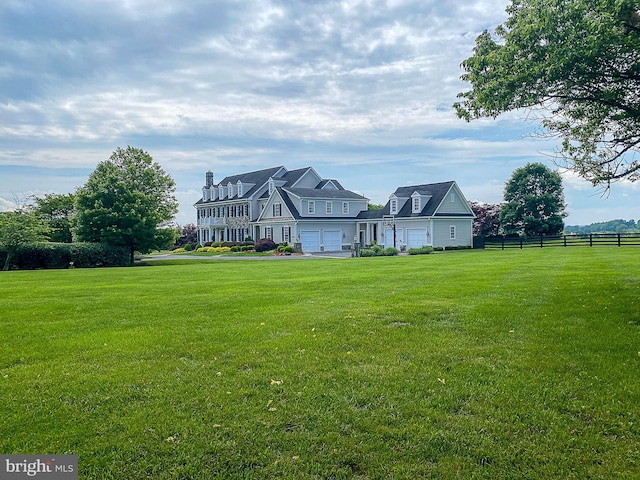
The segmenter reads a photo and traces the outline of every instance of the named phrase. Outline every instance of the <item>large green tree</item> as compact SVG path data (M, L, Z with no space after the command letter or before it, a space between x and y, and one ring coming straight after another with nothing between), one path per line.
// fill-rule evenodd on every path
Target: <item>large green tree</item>
M555 235L561 233L564 227L565 207L561 175L540 163L531 163L523 167L515 170L505 187L504 196L505 203L500 207L500 225L505 234L523 234L528 236L539 235Z
M4 212L0 213L0 246L5 250L7 254L3 268L4 271L8 270L13 257L22 246L47 241L48 226L45 220L30 212L19 210L14 212Z
M640 25L640 0L513 0L507 8L508 19L492 33L485 31L477 38L473 54L461 64L465 72L460 78L471 85L472 89L459 94L460 101L454 104L459 117L469 120L481 117L496 117L505 112L522 108L531 110L540 118L547 135L561 137L563 146L557 150L557 163L575 172L595 185L610 187L611 182L625 178L635 182L640 176Z
M117 148L108 160L99 163L88 179L87 183L76 191L76 213L75 218L77 239L81 241L100 242L129 247L132 264L135 250L145 253L155 249L165 248L175 240L175 228L164 228L173 218L177 211L178 204L174 195L175 189L175 182L152 158L146 151L129 146L125 149Z
M33 210L38 216L47 220L50 228L50 241L64 243L72 243L72 221L74 212L75 194L45 194L45 197L32 197L34 203Z

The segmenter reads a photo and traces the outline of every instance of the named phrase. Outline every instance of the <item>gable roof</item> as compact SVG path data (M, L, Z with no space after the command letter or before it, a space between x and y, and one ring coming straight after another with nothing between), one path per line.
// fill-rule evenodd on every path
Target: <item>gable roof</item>
M344 190L344 188L337 180L333 179L324 179L315 187L322 190L327 184L332 183L336 188L340 190Z
M412 186L398 187L392 195L399 198L408 199L416 192L421 195L431 197L420 213L413 213L411 201L405 201L398 212L393 216L406 218L415 217L436 216L440 215L447 216L468 216L472 218L473 214L437 214L436 211L451 189L456 185L454 181L448 181L439 183L416 185ZM382 210L370 210L361 212L358 216L359 219L377 219L390 214L390 202L389 200Z
M309 170L309 166L308 168L299 169L286 172L279 180L286 180L286 185L293 185Z
M294 204L289 197L282 187L275 187L274 191L266 204L264 209L259 213L255 221L259 221L264 219L265 215L268 215L269 207L275 203L281 201L284 205L284 207L293 218L297 220L301 218L299 213Z

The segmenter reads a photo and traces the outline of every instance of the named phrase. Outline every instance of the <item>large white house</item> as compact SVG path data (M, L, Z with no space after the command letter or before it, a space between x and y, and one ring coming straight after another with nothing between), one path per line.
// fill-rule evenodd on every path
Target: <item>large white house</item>
M322 179L312 167L289 171L282 166L226 177L216 185L213 172L207 172L202 198L196 203L198 236L199 243L229 241L244 241L248 236L255 240L267 237L277 242L300 243L305 252L335 251L347 248L355 242L365 245L375 242L386 247L408 248L426 246L472 246L473 213L460 189L454 181L397 188L390 196L388 202L382 210L368 210L368 198L345 189L337 180Z

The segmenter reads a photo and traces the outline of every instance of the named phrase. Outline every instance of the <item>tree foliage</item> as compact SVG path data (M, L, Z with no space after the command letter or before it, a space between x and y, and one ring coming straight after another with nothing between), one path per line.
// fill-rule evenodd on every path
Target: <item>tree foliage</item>
M0 213L0 247L3 247L7 252L3 270L8 270L12 258L21 247L35 243L46 241L47 239L48 228L46 222L33 213L19 210L14 212L6 212Z
M174 195L175 185L173 180L152 158L148 153L140 149L129 146L125 149L117 148L108 160L98 164L85 185L78 189L76 196L76 234L79 241L102 242L119 246L127 246L130 250L132 263L135 250L144 253L154 250L167 247L175 241L176 233L173 228L164 228L177 212L177 201Z
M536 110L540 113L543 126L549 134L562 138L562 146L557 153L557 163L572 170L595 185L610 186L611 182L624 178L635 182L640 175L638 156L640 149L640 0L513 0L507 8L508 20L491 34L487 30L477 37L473 55L461 64L465 72L460 78L471 84L472 89L458 95L462 100L454 104L459 117L469 120L481 117L496 117L505 112L521 108Z
M476 217L473 222L473 235L480 236L497 236L500 232L500 204L490 204L479 202L468 202L471 208Z
M192 223L184 225L180 230L179 228L180 233L179 237L175 240L174 246L179 247L184 247L186 244L195 245L198 243L197 228L195 224Z
M35 214L47 220L50 230L50 241L64 243L72 243L72 225L74 210L75 194L45 194L45 197L32 197L34 203L33 210Z
M559 174L540 163L531 163L514 171L511 178L506 184L504 194L505 203L500 208L500 222L503 232L507 234L542 235L555 235L561 233L564 227L565 207L562 180Z
M600 233L635 233L640 232L640 222L636 223L633 219L626 221L622 219L615 219L610 221L593 223L588 225L567 225L564 230L573 233L581 234Z

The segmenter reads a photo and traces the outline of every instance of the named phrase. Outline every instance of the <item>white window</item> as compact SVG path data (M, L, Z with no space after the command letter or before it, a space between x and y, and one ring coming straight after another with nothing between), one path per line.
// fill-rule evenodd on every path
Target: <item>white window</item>
M308 206L308 213L311 214L315 214L315 201L309 201Z
M343 202L342 204L342 208L343 214L349 214L349 202Z
M269 182L268 187L269 191L269 195L271 195L275 187L273 179L270 179Z
M291 227L289 226L283 226L282 229L282 237L284 242L290 243L291 239Z
M239 182L238 180L237 187L237 193L238 197L242 197L244 193L243 192L243 185L240 180Z
M453 203L456 201L455 197L455 193L452 192L450 195L450 202Z
M276 217L281 217L282 215L281 204L279 203L274 203L273 206L273 216Z
M397 212L397 200L395 199L391 199L390 204L390 213L392 214L396 214Z
M330 215L331 213L332 215L332 202L328 201L326 203L326 214Z
M265 231L264 229L265 234L265 238L268 238L273 239L273 228L271 227L265 227Z
M413 213L418 213L421 211L420 198L418 197L414 197L413 200Z
M455 240L456 238L456 227L454 226L450 226L450 238L451 240Z
M228 191L228 197L231 198L234 196L234 190L233 185L229 182L227 187Z

